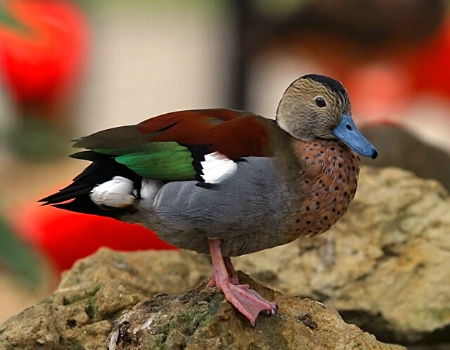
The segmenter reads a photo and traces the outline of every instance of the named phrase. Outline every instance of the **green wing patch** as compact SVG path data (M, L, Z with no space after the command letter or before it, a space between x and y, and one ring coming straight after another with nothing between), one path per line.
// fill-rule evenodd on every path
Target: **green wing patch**
M134 148L129 154L130 150L94 150L97 152L105 154L112 153L121 154L114 159L119 163L124 165L139 175L148 178L152 179L173 181L186 180L194 180L196 173L192 163L193 160L191 151L187 147L182 146L175 142L155 142L145 144L139 147Z

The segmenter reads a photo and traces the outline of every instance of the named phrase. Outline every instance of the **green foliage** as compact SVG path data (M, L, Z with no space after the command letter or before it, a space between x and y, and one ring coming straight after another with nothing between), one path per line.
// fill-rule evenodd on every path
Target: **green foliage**
M5 8L5 4L0 4L0 27L5 27L11 29L15 31L19 31L25 34L31 30L23 23L18 20L8 12L9 11Z
M37 257L33 251L17 237L12 230L4 221L0 219L0 264L18 277L24 282L28 284L36 284L40 282L42 275L42 267Z

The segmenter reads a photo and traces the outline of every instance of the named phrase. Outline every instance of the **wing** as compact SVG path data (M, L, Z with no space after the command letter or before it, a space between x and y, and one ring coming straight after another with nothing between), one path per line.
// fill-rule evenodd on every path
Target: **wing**
M198 110L173 112L155 117L138 124L109 129L82 138L75 143L73 147L89 149L91 151L75 153L72 157L93 160L96 154L108 155L112 157L119 163L124 165L139 175L144 177L169 181L176 180L188 180L195 179L205 182L205 167L217 168L219 173L223 171L228 172L231 165L229 161L234 162L245 156L271 156L273 152L273 143L270 136L272 132L278 130L275 122L257 115L245 112L221 109ZM220 174L212 177L220 179Z
M280 133L284 133L274 121L250 113L221 109L209 109L207 110L179 111L158 116L136 125L124 126L101 131L76 141L75 147L88 149L71 155L72 157L92 161L91 165L75 178L72 183L58 192L40 200L46 205L50 204L65 209L78 212L118 217L125 212L136 210L128 203L135 198L140 198L143 181L142 177L155 180L172 181L197 180L200 186L208 187L221 182L235 173L238 167L236 162L245 156L270 157L274 152L274 141ZM109 189L114 196L123 196L127 198L123 205L111 207L107 204L99 205L93 202L91 196L93 190L99 186L107 186L107 183L114 186ZM122 182L124 186L114 187L117 181Z

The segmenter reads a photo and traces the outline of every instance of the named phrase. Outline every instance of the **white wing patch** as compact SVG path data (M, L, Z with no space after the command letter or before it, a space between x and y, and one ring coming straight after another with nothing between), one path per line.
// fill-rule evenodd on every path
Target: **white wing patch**
M237 164L233 161L228 158L224 155L218 152L214 152L204 156L205 160L201 162L202 169L203 175L201 175L202 178L206 183L215 184L219 183L232 176L236 172L237 168Z
M90 197L93 202L98 205L103 205L116 208L124 208L129 206L133 204L136 198L133 194L133 190L134 186L132 181L126 178L120 176L116 176L111 180L107 181L93 188L90 193Z

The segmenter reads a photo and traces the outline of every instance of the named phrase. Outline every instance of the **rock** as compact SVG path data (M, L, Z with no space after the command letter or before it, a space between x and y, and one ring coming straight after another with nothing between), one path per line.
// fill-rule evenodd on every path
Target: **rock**
M261 286L244 274L239 273L239 277L242 282L251 284L262 296L278 302L280 314L272 317L260 315L254 328L250 326L248 321L233 308L224 298L222 294L205 288L206 282L191 291L179 296L160 295L151 300L141 302L120 317L111 334L109 349L114 350L135 348L144 349L157 349L166 347L170 349L336 349L336 344L340 345L339 349L353 349L357 346L361 349L403 349L402 347L380 343L372 336L353 325L346 324L334 309L309 299L301 299L297 297L285 297L280 293Z
M450 197L441 185L435 181L419 179L409 172L393 168L379 169L367 167L363 169L357 195L348 212L329 232L310 239L305 238L288 245L234 259L235 266L257 278L270 287L290 295L301 295L335 306L346 322L354 323L383 341L409 344L427 341L450 343L450 234Z
M162 292L180 293L186 291L210 274L208 257L202 255L171 251L163 252L148 252L124 253L114 252L108 249L102 249L90 257L78 261L70 271L65 272L57 291L36 305L0 324L0 349L34 349L38 348L49 349L105 349L114 320L120 316L123 311L132 309L136 304Z
M105 340L111 330L110 321L119 316L125 309L133 307L137 303L146 298L141 294L129 293L118 280L107 280L100 282L82 282L78 287L60 289L38 304L25 310L21 313L12 317L0 325L0 348L5 350L20 349L105 349Z
M419 177L427 179L434 179L438 181L450 192L450 154L443 149L426 143L413 133L399 126L391 125L382 125L363 129L363 134L376 145L380 155L375 160L363 158L362 160L363 164L378 167L397 167L402 169L411 171ZM406 155L414 155L413 157L405 156Z
M185 261L183 254L172 252L150 254L138 253L118 253L103 249L98 254L78 262L72 272L67 273L59 289L45 300L0 325L0 349L35 349L41 347L47 349L103 349L107 347L111 350L128 349L256 349L335 349L338 343L341 349L360 349L399 350L403 347L380 343L371 335L364 332L356 326L345 323L335 309L309 299L302 299L298 297L288 297L260 285L243 273L238 273L242 282L251 284L264 297L278 301L280 314L270 317L261 314L254 327L225 300L222 293L206 287L207 279L190 291L176 296L161 293L150 299L137 291L142 289L143 284L138 281L149 276L155 282L167 275L167 271L160 270L161 274L148 274L147 267L154 273L152 262L161 265L174 266ZM98 263L120 261L120 269L126 272L108 279L106 275L117 269L117 265L108 270ZM150 293L154 293L160 287L150 287ZM105 272L105 280L97 279ZM172 286L172 281L168 280L167 286ZM102 273L95 273L96 266ZM71 284L78 279L78 284Z
M118 253L114 254L108 249L101 249L89 258L78 261L71 270L64 273L58 289L78 287L82 282L100 282L113 279L120 280L123 286L131 293L142 294L149 297L162 293L180 294L197 285L204 279L210 277L211 271L210 261L208 256L185 251L156 251L136 252L132 254Z

